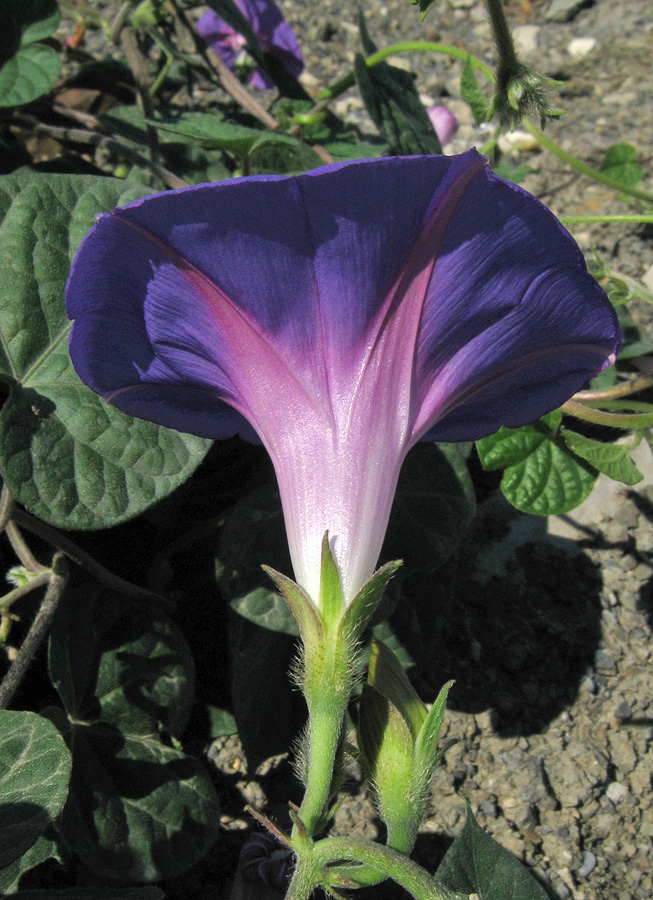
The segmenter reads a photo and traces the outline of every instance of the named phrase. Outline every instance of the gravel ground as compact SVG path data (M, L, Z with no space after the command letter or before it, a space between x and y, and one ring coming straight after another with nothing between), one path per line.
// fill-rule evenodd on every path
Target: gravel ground
M548 520L521 516L496 495L485 502L466 548L457 601L447 621L439 662L442 679L457 678L444 736L458 738L434 777L431 807L418 839L416 858L432 869L464 821L466 799L486 831L533 868L555 897L577 900L636 900L653 897L653 675L651 671L653 615L653 465L648 447L641 447L640 463L649 475L644 483L626 491L604 479L584 506L565 517ZM653 9L647 0L520 0L507 4L524 61L565 83L555 101L566 113L546 130L567 151L598 165L607 147L621 140L634 144L648 174L643 185L652 190L653 103ZM491 65L494 57L483 4L474 0L439 0L423 24L405 0L362 3L372 37L381 46L418 37L466 46ZM286 0L280 4L297 32L309 66L304 80L309 91L330 83L349 70L359 46L354 0ZM514 161L533 167L524 184L559 214L625 213L632 210L610 191L569 170L545 151L505 147ZM584 251L594 247L612 267L653 286L653 229L649 226L581 226L572 230ZM446 58L414 55L409 63L426 102L447 104L458 116L462 126L448 152L458 152L487 140L488 131L474 126L466 105L459 100L459 66ZM335 819L335 831L374 837L379 831L372 800L365 788L352 784ZM288 777L283 761L266 795L259 780L236 780L237 792L276 815ZM336 102L335 110L364 131L373 131L355 89ZM224 772L245 771L236 738L212 748L212 757ZM235 808L224 815L226 828L246 827ZM391 885L369 895L379 898L401 896ZM652 319L645 307L636 313L647 326ZM396 64L407 66L405 54Z

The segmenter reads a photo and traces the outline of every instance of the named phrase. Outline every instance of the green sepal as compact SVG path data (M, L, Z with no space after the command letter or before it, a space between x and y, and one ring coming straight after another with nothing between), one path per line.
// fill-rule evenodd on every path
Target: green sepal
M275 584L286 601L291 612L297 623L305 647L315 646L324 635L324 629L317 611L312 601L299 585L291 579L268 566L263 565L262 568Z
M390 579L401 565L403 561L399 560L386 564L376 571L361 589L350 604L342 618L339 630L341 636L351 647L358 641L373 614Z
M327 531L323 537L321 557L321 571L319 605L323 625L328 632L340 622L345 604L338 568L331 551Z
M415 743L415 763L428 773L429 780L435 765L441 756L444 750L437 751L437 743L446 708L448 694L455 681L451 680L443 686L425 720Z
M372 643L368 671L368 685L372 687L390 702L402 715L409 729L413 741L416 741L428 714L427 708L417 694L409 680L404 669L398 659L387 646L380 641L375 639Z
M424 791L414 778L414 742L407 722L395 705L369 684L364 684L359 711L358 740L364 769L376 792L379 813L388 831L388 846L406 854L410 853L422 818Z

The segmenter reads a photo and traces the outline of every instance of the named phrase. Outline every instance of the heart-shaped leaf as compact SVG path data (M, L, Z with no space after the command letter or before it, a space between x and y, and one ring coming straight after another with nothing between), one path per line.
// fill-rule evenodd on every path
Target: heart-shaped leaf
M83 586L69 593L57 612L50 637L49 662L51 678L66 708L48 712L63 733L74 756L69 798L57 825L67 842L88 867L109 878L146 882L175 877L198 862L216 840L219 823L218 804L212 785L200 762L160 739L161 728L180 735L186 723L193 700L194 666L185 639L168 617L93 586Z
M187 641L174 623L165 615L147 607L126 603L123 597L92 584L86 584L70 591L58 612L52 625L49 646L50 677L71 719L78 722L111 724L131 735L156 733L161 726L173 736L181 737L189 718L193 702L195 682L194 662Z
M524 512L540 515L555 515L565 513L578 506L591 492L598 474L597 468L573 450L558 432L562 418L561 412L556 410L534 423L517 429L502 428L493 435L478 441L476 444L483 467L490 470L505 468L500 488L512 505Z
M48 828L25 853L16 859L7 867L0 869L0 896L15 893L19 887L20 880L25 873L47 861L53 859L63 864L64 858L60 851L61 840L53 828Z
M60 812L66 800L71 772L71 756L59 732L49 720L31 712L0 710L0 869L9 865L32 846Z
M95 176L39 175L32 172L19 172L0 179L0 321L0 371L12 389L0 416L0 469L10 491L34 514L62 528L102 528L132 518L171 492L191 475L208 451L210 442L128 417L109 406L82 383L74 372L67 350L68 321L64 304L64 289L72 257L96 214L148 194L147 187Z

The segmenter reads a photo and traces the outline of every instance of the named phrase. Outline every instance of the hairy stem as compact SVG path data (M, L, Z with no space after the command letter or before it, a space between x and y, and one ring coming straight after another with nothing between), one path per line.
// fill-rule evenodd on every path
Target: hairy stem
M428 872L403 854L382 845L355 838L328 838L315 843L312 848L310 858L313 865L319 864L323 872L328 872L328 866L347 861L360 863L367 867L377 870L381 876L389 877L407 890L417 900L457 900L464 896L451 891L438 883Z
M433 42L417 41L404 41L377 51L366 58L365 62L368 67L372 67L383 61L388 57L403 52L423 52L444 54L464 61L469 60L472 67L483 73L490 82L494 83L495 77L491 68L486 64L466 51L458 47ZM318 101L335 99L355 84L355 77L353 71L327 88L320 91L317 97Z
M596 408L571 400L561 406L562 412L588 422L624 430L637 430L653 426L653 412L644 411L632 413L616 413ZM646 407L646 403L641 405Z
M594 180L622 193L644 201L649 204L653 204L653 194L622 183L594 169L564 150L552 140L544 135L542 131L530 122L525 121L522 126L537 139L538 143L574 169L588 176Z
M68 566L65 556L58 552L54 558L48 588L37 614L8 672L0 685L0 708L7 708L20 684L34 656L46 634L64 592L68 579Z

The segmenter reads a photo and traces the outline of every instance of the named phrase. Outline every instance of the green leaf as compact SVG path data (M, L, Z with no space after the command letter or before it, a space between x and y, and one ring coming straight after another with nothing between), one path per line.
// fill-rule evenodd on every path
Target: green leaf
M150 734L160 727L179 738L186 727L193 703L195 680L194 664L190 649L182 633L166 615L152 608L126 601L123 596L93 584L86 584L69 591L54 620L49 640L49 665L50 677L71 719L78 722L103 722L133 734Z
M410 451L402 468L382 554L384 558L403 558L406 570L434 571L452 554L475 515L475 494L462 451L454 444L422 444L418 445Z
M76 722L70 729L70 743L73 750L73 771L70 794L60 821L60 828L73 849L86 866L103 877L127 881L148 882L177 877L202 859L216 840L219 827L218 803L212 784L200 762L164 744L155 736L127 734L110 725L98 724L91 727Z
M278 135L274 133L264 132L260 136L258 141L251 147L249 159L249 169L251 174L295 174L310 170L324 164L324 160L310 147L301 141L286 135Z
M436 873L436 880L449 889L466 894L478 894L480 900L548 900L548 895L526 868L510 853L481 830L476 822L468 803L466 820L463 830L448 850Z
M619 444L610 444L591 439L585 436L563 428L561 435L565 443L575 455L585 459L594 468L616 481L629 485L634 485L643 480L643 474L636 468L629 455L632 446Z
M627 143L616 143L608 149L599 170L606 175L628 186L632 186L638 183L643 177L643 169L636 161L637 153L636 149Z
M200 763L162 742L158 734L161 728L179 736L187 722L193 700L194 666L184 637L166 616L96 586L82 586L68 593L57 612L50 636L49 661L50 675L67 712L55 710L49 713L65 736L74 758L69 798L57 826L68 843L88 867L105 877L144 882L175 877L201 860L216 839L219 824L217 800L211 782Z
M275 588L261 586L230 601L231 608L241 616L251 622L269 630L292 635L299 635L299 629L286 601Z
M480 124L487 120L488 103L479 85L471 62L471 58L468 56L463 66L460 81L460 90L462 99L470 106L475 123Z
M10 491L34 514L62 528L103 528L134 517L170 493L191 475L208 451L210 442L131 418L112 408L78 380L67 351L67 337L70 327L64 307L64 289L73 255L97 213L146 195L149 189L112 179L90 176L44 175L21 171L0 179L0 265L0 368L13 388L0 416L0 469Z
M0 868L6 867L29 849L60 812L66 799L71 771L71 756L59 732L50 721L32 712L0 710Z
M53 828L48 828L24 854L16 859L7 867L0 869L0 896L17 893L22 876L39 865L53 859L63 864L64 860L59 850L60 839L58 840ZM21 893L21 898L25 895Z
M225 736L229 736L237 733L237 723L232 713L227 710L218 708L211 704L206 704L206 709L209 719L209 733L211 740Z
M276 485L268 484L249 493L233 507L222 528L218 548L218 556L220 563L219 586L233 608L239 615L264 628L295 636L299 633L297 625L286 603L273 587L270 578L260 569L262 564L285 575L292 570L279 495Z
M39 44L28 44L0 66L0 108L4 108L24 105L31 102L44 94L55 84L61 73L62 65L60 55L52 48Z
M540 419L537 423L514 429L503 427L494 434L476 442L477 451L484 469L490 471L504 468L524 461L540 447L547 439L547 435L553 435L562 422L562 413L557 410Z
M223 180L232 177L232 173L225 165L222 151L207 149L197 142L193 142L180 135L161 129L158 133L162 160L169 169L193 184ZM114 108L99 117L103 125L118 135L130 146L145 148L149 147L148 127L142 109L134 105L127 105ZM177 122L182 114L194 115L177 107L166 107L164 119ZM221 118L218 112L214 112L208 117L218 122ZM103 78L109 77L111 73L104 71Z
M224 121L221 116L197 112L184 112L174 117L145 119L146 123L154 126L160 131L188 140L194 141L206 147L224 150L240 156L246 156L252 147L265 133L260 130ZM270 133L271 139L282 137Z
M384 155L387 149L386 145L382 143L374 144L367 142L361 142L354 140L336 139L338 140L328 141L322 145L327 152L332 156L335 162L366 158L376 158Z
M25 853L8 866L0 870L0 896L7 894L13 894L18 891L21 878L25 874L45 862L52 860L62 864L68 861L69 854L54 826L50 826ZM25 895L21 892L21 898Z
M501 483L501 490L512 505L525 512L541 515L562 514L578 506L591 492L598 473L587 461L574 453L557 432L562 419L561 410L555 410L535 423L515 429L501 428L496 434L476 442L482 465L489 470L506 468Z
M557 515L567 512L580 504L591 492L597 477L596 471L557 442L545 439L527 459L506 469L501 482L501 490L510 503L524 512L540 515Z
M354 74L365 106L376 127L388 143L393 154L442 154L442 147L420 98L414 80L410 74L385 62L372 67L367 66L363 55L357 54L354 61ZM362 11L359 15L359 26L363 45L367 54L373 53L376 49L367 32Z
M420 21L423 21L430 8L434 5L435 0L411 0L412 5L419 5L420 15Z
M509 162L502 162L493 167L494 172L501 177L515 184L520 184L527 175L535 171L533 167L526 164L514 165Z
M47 38L56 30L61 21L61 13L57 4L56 0L3 0L3 14L11 16L20 30L22 46Z

